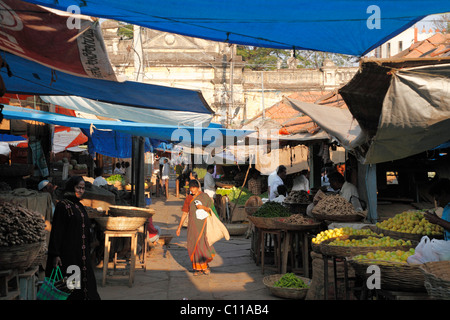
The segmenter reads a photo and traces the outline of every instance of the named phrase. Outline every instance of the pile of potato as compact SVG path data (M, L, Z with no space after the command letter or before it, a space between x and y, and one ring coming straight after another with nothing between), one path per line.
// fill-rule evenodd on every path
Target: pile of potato
M0 204L0 247L34 243L45 240L45 223L43 217L40 213L32 211L20 205L1 201Z

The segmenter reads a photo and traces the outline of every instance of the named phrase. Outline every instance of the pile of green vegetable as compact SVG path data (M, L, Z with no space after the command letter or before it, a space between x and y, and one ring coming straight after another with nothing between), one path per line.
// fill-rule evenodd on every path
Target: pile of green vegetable
M111 177L106 178L107 183L108 182L115 183L117 181L118 181L123 184L125 183L125 181L122 175L121 174L118 174L114 175L109 176Z
M289 210L284 206L280 203L271 201L264 203L253 215L253 216L258 217L289 217L291 214Z
M275 287L290 288L308 288L308 286L303 280L292 273L285 273L279 280L275 282L273 286Z
M246 201L253 195L248 189L244 187L243 188L236 187L232 187L234 188L220 188L216 189L216 194L219 194L223 196L228 196L229 200L234 203L236 203L239 205L245 205ZM240 198L239 196L240 193ZM242 188L242 192L241 191Z

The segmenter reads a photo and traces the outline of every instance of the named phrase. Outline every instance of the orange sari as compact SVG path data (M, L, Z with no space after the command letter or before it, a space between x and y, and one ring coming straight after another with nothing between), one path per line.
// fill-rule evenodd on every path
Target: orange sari
M197 200L201 201L203 205L212 208L213 204L211 198L205 193L202 192L190 200L189 208L187 238L187 247L190 260L191 260L194 271L202 271L208 269L208 263L212 261L215 254L215 250L213 246L209 246L206 240L206 227L207 219L199 220L196 216L196 206L192 200Z

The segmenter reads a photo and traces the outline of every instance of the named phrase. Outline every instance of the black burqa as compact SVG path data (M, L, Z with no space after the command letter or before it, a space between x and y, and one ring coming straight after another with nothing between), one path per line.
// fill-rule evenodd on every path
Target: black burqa
M96 300L100 299L97 289L96 280L90 257L90 222L86 210L74 193L74 187L81 181L79 177L72 177L68 181L65 187L64 199L58 202L55 208L52 225L48 250L48 256L46 268L46 276L49 277L53 269L53 261L55 257L59 256L61 260L62 264L61 270L64 275L70 276L71 274L66 274L68 266L75 265L79 267L81 272L81 289L74 289L67 300Z

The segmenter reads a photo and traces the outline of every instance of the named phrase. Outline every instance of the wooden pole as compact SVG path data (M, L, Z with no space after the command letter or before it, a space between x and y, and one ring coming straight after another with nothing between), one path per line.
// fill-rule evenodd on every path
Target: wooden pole
M250 169L252 164L251 163L251 159L249 165L249 166L247 170L243 184L241 188L237 199L231 212L230 217L230 223L232 220L233 214L238 202L242 192L242 190L246 183L249 172Z

